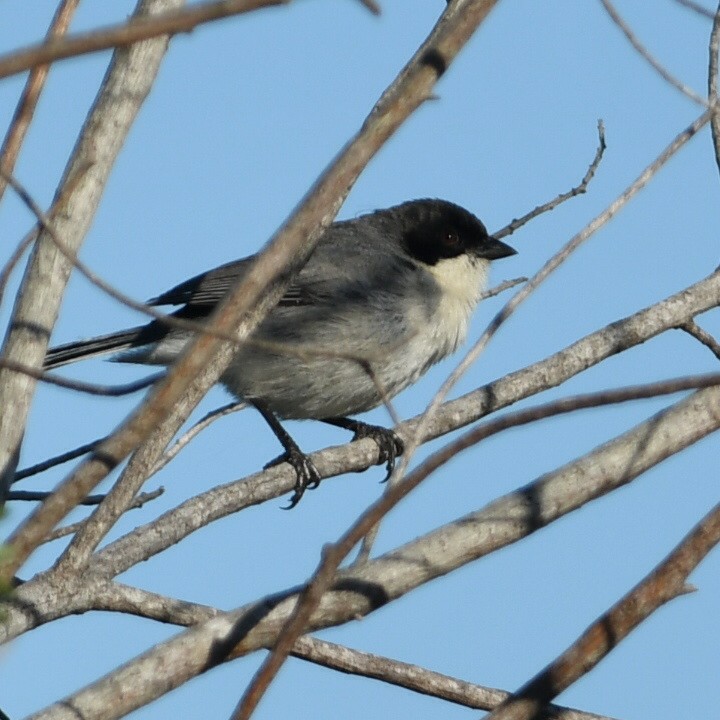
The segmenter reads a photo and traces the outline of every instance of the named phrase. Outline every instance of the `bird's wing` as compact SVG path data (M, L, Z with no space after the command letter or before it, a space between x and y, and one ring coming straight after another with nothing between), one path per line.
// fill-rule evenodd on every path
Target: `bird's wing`
M170 305L182 305L201 314L205 311L209 313L224 297L230 289L242 279L252 265L256 256L249 257L227 263L207 272L200 274L181 283L160 295L149 300L148 304L153 306ZM301 273L280 300L279 305L290 306L313 304L317 299L311 289L303 281L304 277Z

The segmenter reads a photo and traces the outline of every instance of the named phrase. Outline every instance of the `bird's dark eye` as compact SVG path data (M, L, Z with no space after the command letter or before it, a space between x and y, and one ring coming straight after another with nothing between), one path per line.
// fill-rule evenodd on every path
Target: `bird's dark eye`
M448 230L444 232L442 240L444 245L451 248L457 247L460 243L460 239L458 231L453 230Z

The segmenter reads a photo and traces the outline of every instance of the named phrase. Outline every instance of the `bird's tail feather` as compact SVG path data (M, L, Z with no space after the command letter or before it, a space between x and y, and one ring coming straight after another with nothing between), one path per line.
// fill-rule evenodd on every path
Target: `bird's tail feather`
M138 327L101 336L86 340L78 341L58 346L48 350L44 364L44 370L54 369L73 362L111 353L132 347L139 336L144 327Z

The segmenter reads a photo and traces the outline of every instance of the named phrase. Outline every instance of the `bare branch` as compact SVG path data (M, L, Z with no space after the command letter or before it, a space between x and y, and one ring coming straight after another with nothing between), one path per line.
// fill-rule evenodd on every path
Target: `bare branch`
M44 543L48 543L66 536L76 533L86 520L82 520L56 529L44 540ZM162 495L165 490L162 485L153 491L138 494L131 505L130 505L127 510L138 509L148 502L153 500Z
M481 295L481 300L487 299L498 295L508 289L524 283L528 281L528 278L524 276L505 281L490 289L485 291Z
M16 472L13 483L17 482L26 478L43 472L54 467L82 456L95 449L105 438L103 437L80 446L74 449L53 457L41 462L23 469Z
M505 226L493 235L499 239L512 234L521 227L536 217L553 209L571 198L585 193L590 182L593 178L602 158L606 148L604 123L599 119L598 128L599 144L595 156L581 182L566 193L562 193L552 200L541 205Z
M699 3L692 0L676 0L677 3L692 10L701 15L710 19L712 19L715 17L715 13L711 10L707 9Z
M124 613L155 620L161 622L185 626L190 626L209 619L218 615L221 611L209 606L180 600L119 583L114 582L105 584L97 593L93 603L94 609Z
M664 80L691 100L705 107L709 106L708 100L700 95L676 78L656 59L640 41L632 30L619 14L610 0L600 0L600 1L610 17L641 57L647 61L653 68Z
M678 328L686 332L695 338L700 342L711 350L716 357L720 360L720 343L709 333L703 329L692 319L677 326Z
M298 639L292 650L293 656L342 672L372 678L426 695L443 699L469 708L491 710L511 695L506 691L477 685L415 665L346 647L308 636L304 636ZM538 716L538 720L612 720L607 717L555 705L548 705Z
M643 621L664 604L688 591L686 584L687 577L707 554L720 540L720 503L693 529L663 562L584 632L576 642L546 668L509 698L489 716L487 720L532 720L544 705L593 668Z
M720 102L718 94L718 83L720 43L720 3L717 10L714 15L712 28L709 45L708 86L708 97L711 105L717 109ZM711 127L716 163L720 171L720 113L716 111L711 118Z
M168 464L188 445L191 440L217 420L231 414L239 411L247 407L247 403L240 401L235 401L209 412L194 425L185 433L161 456L156 465L152 469L151 474L155 474Z
M44 501L53 493L47 491L9 491L6 500L25 501ZM136 497L134 502L129 509L133 509L141 507L149 501L155 499L164 493L164 488L161 487L154 491L146 493L142 493ZM79 502L78 505L87 506L93 506L97 505L104 500L105 495L101 494L89 495Z
M0 171L7 174L11 174L15 165L22 145L33 117L35 109L49 72L49 65L40 65L33 68L29 74L19 101L0 150ZM61 0L46 35L46 42L64 35L76 10L79 0ZM5 191L7 185L0 176L0 201Z
M0 367L9 371L25 375L45 383L92 395L117 397L132 394L153 385L165 376L164 372L154 374L143 379L120 385L103 385L65 378L45 372L40 369L7 359L0 358Z
M188 32L200 24L274 5L286 4L291 0L220 0L194 5L181 9L150 15L134 15L129 22L36 45L0 57L0 78L7 77L44 64L84 54L115 48L121 48L149 39L173 35L180 32Z

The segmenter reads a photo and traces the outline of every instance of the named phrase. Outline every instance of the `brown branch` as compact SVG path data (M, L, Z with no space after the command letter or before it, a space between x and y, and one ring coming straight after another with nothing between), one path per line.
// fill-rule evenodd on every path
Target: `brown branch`
M689 334L705 346L720 360L720 343L709 333L703 329L692 319L677 326L677 328L682 330Z
M415 665L346 647L308 636L303 636L296 641L291 654L295 657L341 672L375 679L425 695L438 698L474 709L492 710L511 695L507 691L478 685ZM606 717L552 704L545 707L537 720L612 720Z
M604 124L601 119L598 123L598 132L599 142L595 156L586 173L579 184L568 191L560 194L552 200L537 207L519 218L515 219L497 232L492 234L497 238L501 239L513 233L534 218L553 209L568 200L586 192L588 185L593 178L606 149Z
M15 166L23 142L25 138L47 78L50 66L46 64L34 66L27 79L9 127L0 149L0 168L4 173L11 174ZM46 35L46 43L65 34L80 0L61 0ZM0 176L0 201L2 198L7 185Z
M113 48L121 48L143 40L190 31L201 24L275 5L287 4L291 0L220 0L195 5L179 10L149 16L133 18L128 22L27 47L0 57L0 78L8 77L40 65L76 56Z
M630 27L619 14L610 0L599 0L612 20L624 34L627 39L641 57L646 60L659 75L668 83L694 102L706 107L709 105L708 100L697 93L672 75L648 50L640 41Z
M688 576L708 553L720 540L720 504L717 504L663 562L584 632L572 646L489 715L487 720L532 720L548 702L593 668L642 622L664 604L690 590L686 584Z

